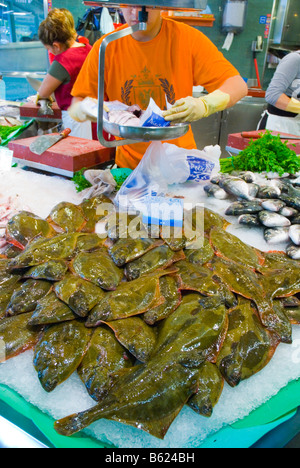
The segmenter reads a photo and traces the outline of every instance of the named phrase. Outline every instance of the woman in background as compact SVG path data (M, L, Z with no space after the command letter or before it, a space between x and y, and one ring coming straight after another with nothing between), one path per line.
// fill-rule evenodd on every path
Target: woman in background
M71 136L92 139L92 128L90 122L79 123L73 120L69 115L67 110L70 106L72 100L71 91L84 62L91 49L90 44L82 43L76 41L77 35L74 24L74 20L71 20L71 12L66 13L66 9L58 9L56 8L50 11L46 19L40 24L39 31L39 38L45 47L54 57L54 59L42 84L39 90L37 100L49 98L54 93L57 104L62 111L62 119L64 128L71 128Z
M258 130L266 129L296 135L300 135L300 51L290 53L281 61L267 90L266 95L266 100L268 104L268 108L263 115L258 127Z
M76 31L75 26L75 24L73 16L71 12L65 8L60 8L60 11L63 12L66 18L70 23L70 28L72 28L75 32L74 39L78 42L84 44L88 44L89 46L89 39L83 36L79 36ZM49 50L49 60L51 65L54 60L55 56Z

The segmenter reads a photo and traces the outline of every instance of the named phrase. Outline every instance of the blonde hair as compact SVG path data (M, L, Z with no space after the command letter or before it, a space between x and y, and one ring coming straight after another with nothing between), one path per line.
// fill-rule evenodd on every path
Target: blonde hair
M59 9L55 8L50 11L46 19L40 24L38 33L40 41L45 45L52 46L56 42L60 43L65 44L72 40L76 38L77 34L75 29L75 25L73 17L70 11L64 8Z

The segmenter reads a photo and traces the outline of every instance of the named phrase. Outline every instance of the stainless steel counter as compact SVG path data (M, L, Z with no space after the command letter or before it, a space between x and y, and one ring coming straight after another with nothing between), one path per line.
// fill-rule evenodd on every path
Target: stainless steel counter
M222 151L222 155L226 155L226 149L228 134L237 133L244 131L256 130L262 114L267 106L266 102L264 98L256 98L247 96L240 101L233 107L222 112L201 120L192 124L192 128L198 149L203 149L203 147L210 145L220 145Z

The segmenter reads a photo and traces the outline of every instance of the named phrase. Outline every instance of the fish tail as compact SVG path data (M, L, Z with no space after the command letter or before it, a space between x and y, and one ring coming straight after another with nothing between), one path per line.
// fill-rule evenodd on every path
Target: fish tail
M101 419L107 416L107 412L99 405L96 405L88 410L70 415L59 420L55 421L54 425L55 431L61 435L70 436L84 429L91 424L97 420Z

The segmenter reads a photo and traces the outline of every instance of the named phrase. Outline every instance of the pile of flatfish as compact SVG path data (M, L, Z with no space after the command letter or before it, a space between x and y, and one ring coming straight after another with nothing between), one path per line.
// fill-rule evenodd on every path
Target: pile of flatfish
M34 349L33 365L43 388L50 393L76 371L96 405L87 410L54 422L57 433L69 436L83 429L95 421L104 418L134 426L162 439L184 405L188 405L201 416L210 417L221 395L225 380L232 388L267 366L280 342L292 344L292 324L300 324L300 263L291 259L285 253L264 253L248 246L226 231L227 224L224 218L207 209L203 209L204 227L203 242L196 247L184 231L181 239L161 234L156 238L147 237L142 229L143 236L136 239L124 237L124 227L118 221L106 240L95 234L96 223L105 217L97 209L102 202L113 204L103 196L87 200L78 205L62 203L55 207L45 220L27 212L22 212L13 217L7 225L6 236L9 246L0 263L0 339L5 345L5 358L9 359L29 349Z
M211 179L210 183L206 185L204 189L208 196L213 196L218 199L228 199L231 197L238 199L232 203L225 212L225 215L232 216L238 216L238 222L249 227L259 227L263 228L264 238L268 244L273 245L281 243L287 243L286 252L291 259L300 260L300 177L296 175L279 179L268 180L258 183L256 175L249 172L245 172L232 175L220 175Z

